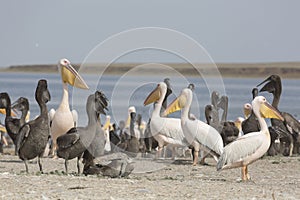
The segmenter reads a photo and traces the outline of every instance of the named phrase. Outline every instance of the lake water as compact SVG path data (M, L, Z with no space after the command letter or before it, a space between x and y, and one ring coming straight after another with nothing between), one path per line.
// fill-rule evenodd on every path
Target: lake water
M69 87L70 101L70 106L78 111L79 115L79 125L85 125L87 120L85 107L87 96L92 93L97 89L102 90L110 100L110 104L108 113L112 118L112 122L118 122L127 118L127 110L129 106L135 106L138 113L142 114L143 119L147 121L152 110L152 105L144 107L143 103L148 94L156 87L157 83L161 81L166 77L170 78L173 92L168 101L170 103L188 83L195 83L195 88L191 112L204 121L204 106L210 103L210 94L212 90L218 90L221 96L225 94L229 97L229 106L228 119L233 120L239 116L243 116L242 108L244 103L251 102L252 96L251 89L265 79L259 78L224 78L221 80L214 78L208 78L204 80L200 77L189 77L169 76L160 74L151 76L134 76L130 75L126 76L108 75L102 76L94 74L83 74L83 76L91 90L82 90ZM0 92L8 92L13 103L20 96L28 98L30 103L31 118L39 114L39 109L34 98L34 94L38 80L43 78L47 79L49 89L51 96L51 100L48 104L48 109L57 108L61 100L62 90L61 79L59 74L25 73L0 73ZM299 104L300 94L300 80L292 79L282 79L283 90L279 106L279 110L288 112L292 114L297 118L300 116L300 108ZM266 97L271 104L272 96L265 92L260 94ZM177 113L173 115L178 118L181 113ZM1 122L5 119L1 115ZM100 119L104 120L103 115Z

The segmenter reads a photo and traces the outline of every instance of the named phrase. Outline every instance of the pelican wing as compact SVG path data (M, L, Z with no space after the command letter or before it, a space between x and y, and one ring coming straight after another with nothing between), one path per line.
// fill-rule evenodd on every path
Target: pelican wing
M67 133L63 135L58 137L57 140L57 144L59 148L68 148L70 147L77 142L80 138L80 137L76 129L77 128L73 128L71 129L67 132Z
M223 152L217 164L217 170L234 167L240 166L241 163L247 158L255 153L263 144L263 137L260 137L261 133L259 132L253 132L253 133L245 135L239 138L226 146L225 147Z
M283 112L281 113L284 118L284 122L288 128L292 129L294 131L289 131L292 132L300 133L300 122L296 119L290 114L285 112Z
M133 161L130 157L123 153L119 152L118 152L116 153L115 153L104 155L100 157L95 158L95 163L102 165L106 165L113 161L114 160L123 160L129 163L133 163Z
M223 151L223 141L221 136L217 130L211 126L199 120L188 120L184 126L183 127L185 135L187 139L190 143L195 140L209 150L212 150L218 157Z
M30 133L30 126L29 124L25 124L20 130L18 135L17 138L17 144L16 142L17 149L17 153L21 147L26 140L27 136L28 137Z
M91 143L88 147L87 149L92 156L93 154L93 157L98 157L104 154L105 146L107 142L104 133L104 131L99 127Z
M185 142L186 142L186 140L181 128L180 119L172 118L162 118L158 117L160 118L155 118L151 119L150 126L151 131L153 136L154 136L159 133L160 134L178 141Z

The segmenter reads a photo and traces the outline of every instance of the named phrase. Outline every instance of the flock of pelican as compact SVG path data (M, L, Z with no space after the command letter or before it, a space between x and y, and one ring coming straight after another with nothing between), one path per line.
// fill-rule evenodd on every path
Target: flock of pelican
M172 151L172 158L175 159L176 153L175 149L179 147L191 149L193 165L198 165L199 155L201 159L200 164L205 164L206 156L212 156L216 162L216 169L221 170L241 167L242 171L242 180L249 180L248 165L254 162L266 154L273 155L280 153L290 156L294 153L299 153L300 133L300 123L291 114L278 111L278 105L282 89L280 76L272 75L256 86L264 85L259 91L255 87L252 92L253 96L252 102L244 105L244 117L239 117L234 121L227 121L228 101L228 96L221 96L214 90L211 95L211 103L205 107L206 122L197 119L192 113L191 107L195 85L191 84L186 88L182 89L181 94L167 106L167 98L172 92L168 77L162 82L158 83L152 92L145 98L144 105L154 104L154 108L148 123L141 119L141 115L136 115L135 107L128 107L128 120L122 121L119 125L111 124L109 115L103 125L100 120L100 114L106 115L108 104L108 100L103 92L97 91L88 96L86 103L86 112L89 120L85 127L77 127L78 113L74 110L70 110L69 102L68 85L81 89L89 89L89 87L67 59L60 59L58 67L62 82L62 97L60 105L56 110L52 109L48 112L47 103L51 99L46 80L39 80L35 94L35 98L40 108L40 115L29 122L29 103L27 99L22 97L12 104L9 96L6 92L0 93L0 112L5 115L5 126L0 127L0 132L7 132L15 146L15 153L24 163L28 174L28 161L37 157L40 171L43 172L42 164L40 160L43 156L59 157L65 159L65 170L68 174L68 161L77 157L77 165L78 173L81 173L79 160L83 158L84 167L83 174L110 174L111 177L124 176L128 175L133 169L131 157L135 157L140 152L144 153L155 150L156 154L155 158L160 158L166 146L171 147ZM273 94L272 106L263 96L258 96L259 92L268 92ZM181 118L167 117L171 113L181 111ZM271 118L271 127L267 125L265 118ZM45 153L50 143L51 151L50 156ZM105 167L100 163L104 160L109 160ZM224 110L220 121L219 110Z

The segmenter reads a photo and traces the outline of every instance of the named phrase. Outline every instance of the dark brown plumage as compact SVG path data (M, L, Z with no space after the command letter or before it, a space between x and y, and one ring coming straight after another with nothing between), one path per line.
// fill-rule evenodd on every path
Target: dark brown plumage
M35 119L24 124L21 128L18 135L17 140L17 147L19 158L23 160L26 168L26 172L28 173L28 166L27 161L38 157L38 162L41 173L42 171L43 173L42 166L40 159L42 156L48 141L50 134L49 129L48 110L46 104L51 98L48 89L47 85L47 81L42 79L38 83L35 94L35 98L40 108L40 115Z

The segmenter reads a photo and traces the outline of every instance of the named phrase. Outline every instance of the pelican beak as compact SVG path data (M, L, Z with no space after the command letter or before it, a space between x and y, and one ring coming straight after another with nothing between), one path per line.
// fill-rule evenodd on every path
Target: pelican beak
M0 125L0 132L6 133L7 132L6 128L2 125Z
M148 96L144 102L144 106L145 106L151 103L158 101L161 95L160 88L159 90L159 85L157 85L157 86Z
M18 115L13 111L15 110L11 110L11 115L12 117L16 117ZM4 109L0 109L0 113L6 115L6 110Z
M269 81L271 81L271 76L269 77L262 82L255 87L258 87L265 83Z
M89 89L89 88L83 79L79 74L72 66L71 64L66 65L68 66L63 66L61 69L61 74L63 82L69 83L71 85L78 88L85 89Z
M25 116L25 120L27 123L30 119L30 111L28 111L26 117Z
M268 103L266 102L262 104L260 108L260 112L263 118L271 118L278 119L282 121L284 121L284 119L277 109L276 109Z
M242 120L239 118L234 121L234 125L240 130L242 129Z
M260 89L260 93L261 92L267 91L270 92L270 93L274 91L275 87L274 89L273 83L271 77L271 76L269 77L259 84L256 86L258 87L263 84L266 83L263 87L263 88Z
M187 99L186 98L184 95L181 95L175 99L166 109L163 114L163 116L166 116L177 111L181 110L185 105Z
M6 110L4 109L0 109L0 113L5 115L6 114Z
M110 118L107 117L106 123L104 125L102 129L105 130L107 130L109 128L110 124Z

